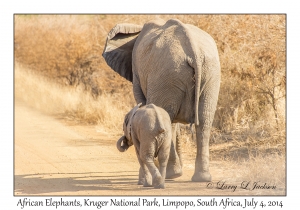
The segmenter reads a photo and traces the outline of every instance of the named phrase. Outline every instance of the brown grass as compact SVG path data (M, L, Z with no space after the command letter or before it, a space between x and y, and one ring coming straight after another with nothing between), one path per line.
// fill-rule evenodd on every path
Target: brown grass
M283 155L272 154L274 155L264 156L250 157L250 161L243 161L239 162L236 166L238 174L238 176L240 176L248 180L253 181L267 182L283 188L285 187L286 179L286 172L285 174L286 166L286 160ZM242 164L244 170L238 170Z
M268 195L277 194L281 192L280 194L285 194L286 186L286 161L285 156L274 154L266 156L258 155L260 156L251 156L249 160L232 161L228 160L222 162L223 167L228 168L234 172L231 177L223 181L235 181L239 183L246 181L252 183L248 186L252 186L256 181L260 185L264 185L264 183L271 186L276 186L276 190L267 190L267 192L260 191L259 193L263 193Z
M53 82L48 78L35 73L16 63L15 70L15 96L16 100L20 100L35 108L44 112L67 120L71 120L76 123L85 124L97 124L102 131L119 134L122 130L122 125L125 114L131 109L131 104L128 104L119 100L120 95L104 94L96 98L79 87L75 88L68 86L64 86L58 83Z

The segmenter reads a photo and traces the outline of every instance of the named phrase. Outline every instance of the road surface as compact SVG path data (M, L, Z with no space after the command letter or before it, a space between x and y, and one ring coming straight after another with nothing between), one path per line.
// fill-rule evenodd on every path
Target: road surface
M230 171L230 168L222 166L222 162L211 162L211 173L213 177L213 185L208 185L208 183L195 183L190 181L194 168L194 157L186 151L183 156L184 163L183 172L183 176L173 180L167 180L164 189L145 188L137 184L138 172L139 166L135 155L134 148L130 148L127 152L121 153L117 150L115 144L119 137L98 131L96 126L76 125L72 125L64 120L40 112L19 101L15 101L15 128L14 151L14 195L46 195L51 196L58 195L62 196L67 195L102 195L131 196L148 195L229 195L278 194L285 194L281 191L270 192L269 190L253 191L241 189L239 181L230 180L234 171ZM224 180L224 176L227 180L224 186L238 186L234 191L233 188L221 189L217 189L217 182Z

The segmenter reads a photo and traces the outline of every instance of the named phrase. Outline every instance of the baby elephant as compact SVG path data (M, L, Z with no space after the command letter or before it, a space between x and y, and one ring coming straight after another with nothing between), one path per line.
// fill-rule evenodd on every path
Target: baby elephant
M123 130L125 135L118 140L117 145L118 150L122 152L126 151L131 145L135 146L136 153L140 164L139 179L138 184L143 184L145 188L152 185L156 188L164 188L164 185L166 173L166 167L168 162L172 138L171 120L167 112L163 109L152 104L147 105L140 107L141 103L132 109L125 117L123 125ZM157 157L159 162L159 171L154 163L154 158Z

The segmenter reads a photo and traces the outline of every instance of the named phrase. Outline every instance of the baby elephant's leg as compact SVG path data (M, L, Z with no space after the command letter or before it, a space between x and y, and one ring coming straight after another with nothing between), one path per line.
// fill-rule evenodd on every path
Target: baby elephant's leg
M162 188L163 180L159 171L155 165L154 162L154 157L155 149L154 145L148 145L150 144L144 145L141 144L140 151L140 156L141 160L148 168L152 176L152 183L155 189L156 188Z
M144 187L151 187L152 185L152 178L150 173L146 165L142 160L141 158L140 151L136 148L135 147L137 157L140 164L139 177L138 185L139 184L143 184Z

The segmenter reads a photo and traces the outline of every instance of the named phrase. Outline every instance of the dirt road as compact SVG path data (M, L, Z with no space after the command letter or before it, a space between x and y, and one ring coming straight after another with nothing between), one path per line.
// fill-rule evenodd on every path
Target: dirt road
M275 194L265 190L261 191L254 190L252 191L239 188L241 183L230 179L234 172L227 168L222 167L222 162L211 162L211 172L213 176L214 187L209 190L207 183L194 183L190 181L194 168L194 158L186 153L183 157L184 161L183 176L174 180L167 180L165 185L166 189L161 189L145 188L137 184L138 170L139 166L133 148L123 154L117 151L115 144L119 136L112 136L105 133L98 132L95 126L70 125L63 121L52 116L46 115L35 110L16 100L15 107L15 113L14 172L15 176L14 181L14 189L15 195L124 195L224 195ZM227 177L225 185L236 185L238 189L216 189L216 183L223 179Z

